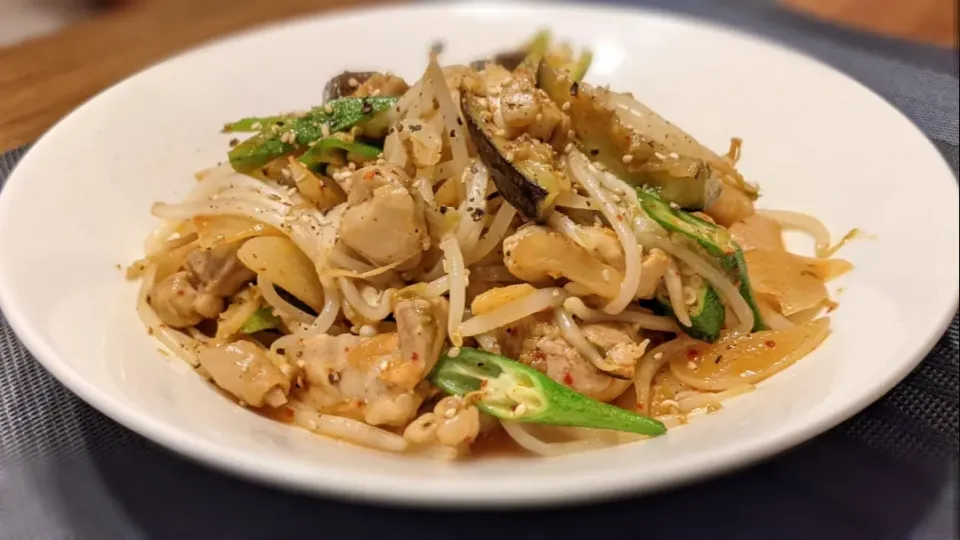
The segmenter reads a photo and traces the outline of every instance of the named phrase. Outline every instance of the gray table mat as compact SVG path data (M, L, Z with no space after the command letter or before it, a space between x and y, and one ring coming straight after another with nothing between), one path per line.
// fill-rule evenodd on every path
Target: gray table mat
M958 318L929 355L896 389L850 421L779 457L743 471L694 486L645 497L558 510L466 513L402 510L305 497L247 483L195 465L122 428L72 395L35 362L0 315L0 538L284 538L305 534L341 539L415 536L421 539L631 537L792 538L956 538L958 444ZM886 39L833 27L783 11L766 0L739 0L726 2L650 0L618 2L692 14L770 37L818 58L853 76L893 103L927 134L956 173L958 166L958 88L956 56L952 51ZM0 187L25 151L23 147L0 156Z

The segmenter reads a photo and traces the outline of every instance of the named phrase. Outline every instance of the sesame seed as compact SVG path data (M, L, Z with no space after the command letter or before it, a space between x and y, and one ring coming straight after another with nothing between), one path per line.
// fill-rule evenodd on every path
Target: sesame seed
M293 176L292 175L289 169L284 168L281 171L282 178L289 179Z
M356 78L350 77L347 82L350 87L355 88L359 86L359 83Z
M517 405L515 409L514 410L514 415L515 417L519 417L525 414L526 410L526 408L525 404L521 403L521 404Z
M299 368L303 369L306 365L305 361L301 360L297 360L296 364Z
M667 407L667 408L679 410L680 407L678 402L674 400L668 399L664 400L659 404L663 407Z
M572 138L576 135L575 131L571 129L567 132L568 138Z
M571 106L570 102L565 102L561 107L562 111L564 111L565 112L570 110Z
M256 122L251 125L251 129L255 130L259 130L262 129L262 125L260 122Z
M655 156L659 159L661 160L666 159L666 156L665 156L659 152L655 152Z
M505 158L508 162L512 162L514 161L516 157L514 152L510 151L505 154Z
M497 129L495 133L496 136L501 137L505 137L506 135L506 131L502 129Z
M626 164L631 163L633 160L633 156L628 154L622 157L622 162Z
M333 109L331 105L329 104L325 104L324 107L324 112L328 114L332 114L333 113Z
M564 149L564 153L569 153L573 150L573 146L574 147L572 143L568 143L565 147Z
M455 357L460 356L459 355L461 351L459 347L453 347L448 350L447 355L447 356L455 358Z
M349 162L348 165L348 169L352 171L355 171L356 169L356 164L353 162Z
M512 76L508 76L507 78L502 81L503 86L504 85L508 85L512 83L514 79L513 78Z
M443 416L447 419L451 419L457 416L457 410L453 408L452 408L445 410Z
M653 359L655 360L659 360L663 358L663 354L662 352L658 352L654 354Z
M696 363L692 361L688 361L687 364L688 369L692 370L696 370L697 369L697 365Z
M676 152L671 152L669 155L669 157L673 159L677 159L679 158L679 154Z

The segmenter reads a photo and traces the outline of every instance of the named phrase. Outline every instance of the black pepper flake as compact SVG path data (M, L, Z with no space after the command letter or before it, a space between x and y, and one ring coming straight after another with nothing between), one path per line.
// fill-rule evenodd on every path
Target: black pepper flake
M422 126L417 124L409 126L409 130L412 132L416 132L421 130L422 128Z
M286 123L287 122L280 120L282 121L277 121L276 124L279 127L284 127Z
M234 138L229 141L229 146L232 148L238 145L239 144L239 140L236 138Z
M340 381L341 377L339 372L335 371L331 371L328 375L328 381L332 384L336 384Z
M723 355L721 354L719 355L718 355L714 361L715 364L719 364L722 359Z
M456 130L450 130L449 135L450 138L455 138L456 136Z
M478 222L482 219L485 214L484 210L481 208L471 208L469 211L469 215L473 221Z
M362 101L361 109L361 113L365 115L369 114L373 112L373 107L371 103L365 98Z
M432 102L433 109L439 109L440 106L439 103L438 99L435 97Z
M262 168L260 169L262 170L260 170L263 175L267 175L267 171L268 172L266 167Z
M578 95L579 87L578 83L574 81L570 88L569 92L570 96L575 97Z
M389 134L393 134L395 132L395 128L393 127L389 127L387 131L388 136Z
M500 196L499 192L495 191L486 196L486 201L491 201L495 199Z
M439 54L443 52L445 46L443 41L438 40L432 43L430 48L430 52L434 54Z
M593 156L595 156L599 154L599 150L597 149L591 149L590 151L590 155Z
M404 129L404 125L402 124L398 124L396 130L397 128L397 132L402 132Z
M463 121L462 118L458 117L457 120L458 125L462 126L463 125Z
M446 214L449 208L450 207L444 206L440 206L438 210L441 214Z

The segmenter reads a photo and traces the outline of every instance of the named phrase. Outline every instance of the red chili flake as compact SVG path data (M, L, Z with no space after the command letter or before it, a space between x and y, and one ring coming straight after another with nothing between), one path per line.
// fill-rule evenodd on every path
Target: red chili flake
M569 385L573 385L574 381L572 375L568 372L564 374L564 378L563 379L565 384Z
M419 359L419 354L415 351L413 351L411 355L411 360L416 361L420 360Z
M644 404L642 403L638 403L637 402L636 407L639 410L643 410L644 408Z
M374 171L371 170L366 173L365 174L363 178L368 181L374 176Z
M539 361L541 361L545 360L546 356L541 350L537 349L533 352L533 354L534 358Z
M179 296L183 296L185 293L185 291L181 289L179 291L178 289L176 294Z
M770 348L774 348L776 346L776 342L772 340L767 340L766 342L765 340L765 345Z
M514 329L510 327L505 328L505 332L509 335L513 335L514 331Z
M286 416L286 418L291 419L295 416L295 412L292 408L286 407L282 409L283 411L284 416Z
M688 358L693 359L697 357L699 353L696 349L689 349L686 354Z
M481 389L486 388L489 382L487 379L482 379L480 385Z
M623 221L623 216L620 214L617 215L617 220L619 221Z

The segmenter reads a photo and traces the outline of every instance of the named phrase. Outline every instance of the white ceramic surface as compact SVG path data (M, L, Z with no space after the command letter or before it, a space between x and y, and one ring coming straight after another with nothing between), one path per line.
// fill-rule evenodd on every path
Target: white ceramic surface
M667 15L572 6L420 6L301 20L232 38L169 60L120 83L79 108L45 135L21 162L0 197L0 302L8 319L38 361L80 397L129 428L191 458L246 477L294 489L399 503L518 505L568 501L647 490L691 480L756 461L820 433L862 409L905 376L934 344L956 309L958 285L958 189L951 173L937 151L908 120L877 96L841 74L788 50L729 30ZM414 80L423 69L428 45L438 38L446 41L445 63L461 62L521 41L535 28L522 21L548 23L557 34L596 51L590 81L628 90L714 148L723 150L730 135L746 139L741 171L763 186L762 206L814 212L838 235L855 226L870 232L875 239L854 241L842 251L858 268L837 282L841 306L833 315L834 334L814 354L713 414L652 441L552 460L504 458L449 464L379 453L323 439L264 419L223 398L176 361L162 355L134 316L135 288L116 267L138 258L144 237L156 224L148 209L157 200L178 201L194 183L192 173L224 159L228 136L217 133L224 120L315 105L326 79L344 69L390 69ZM378 39L350 39L375 33Z

